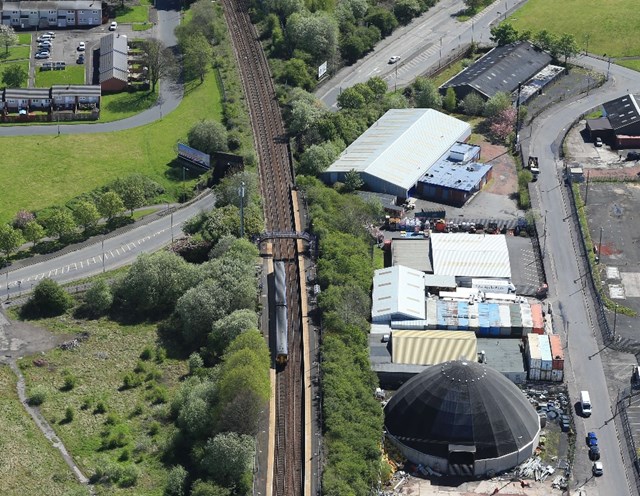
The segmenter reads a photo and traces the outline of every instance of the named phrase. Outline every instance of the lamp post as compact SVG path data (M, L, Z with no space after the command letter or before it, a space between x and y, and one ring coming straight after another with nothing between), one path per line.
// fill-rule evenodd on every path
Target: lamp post
M240 205L240 237L244 239L244 206L245 188L245 184L243 181L239 189Z
M442 51L443 37L441 37L440 40L439 56L439 60L438 67L439 69L441 67Z

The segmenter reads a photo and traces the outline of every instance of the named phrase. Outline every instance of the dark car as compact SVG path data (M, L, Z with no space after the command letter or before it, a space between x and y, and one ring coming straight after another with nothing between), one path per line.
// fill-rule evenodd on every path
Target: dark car
M586 440L587 444L587 446L591 447L599 445L598 444L597 435L593 432L588 432Z
M600 451L598 446L591 446L589 449L589 459L593 461L596 461L600 459Z
M78 65L79 64L84 64L85 60L84 54L80 54L76 61Z
M632 152L628 152L626 158L627 161L633 161L640 160L640 152L634 151L630 151Z

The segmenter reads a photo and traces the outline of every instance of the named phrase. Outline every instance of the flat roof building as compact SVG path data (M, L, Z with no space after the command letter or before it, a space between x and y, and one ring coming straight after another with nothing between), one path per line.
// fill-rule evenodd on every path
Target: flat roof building
M391 257L393 266L401 265L412 269L426 273L432 273L433 270L430 258L430 239L416 239L394 238L391 243Z
M466 331L424 331L392 330L391 337L392 361L397 364L424 365L436 365L451 360L467 359L473 361L477 360L476 336L474 332Z

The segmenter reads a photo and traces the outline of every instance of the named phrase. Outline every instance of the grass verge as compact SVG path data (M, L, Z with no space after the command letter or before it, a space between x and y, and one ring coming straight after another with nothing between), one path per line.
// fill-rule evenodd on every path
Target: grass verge
M18 33L18 45L28 45L31 43L32 39L32 33Z
M85 83L85 69L84 65L73 66L75 65L69 65L63 70L40 71L39 69L35 71L35 83L36 87L42 87L47 88L55 84L63 84L81 85Z
M617 60L614 62L618 65L640 72L640 60L636 59L630 59L628 60Z
M131 26L133 31L145 31L151 29L153 26L153 24L149 22L145 22L143 23L133 23Z
M157 89L155 92L147 91L142 91L130 93L126 92L104 95L101 100L100 122L109 122L126 118L141 112L151 107L156 103L158 96Z
M115 20L119 23L141 23L148 22L149 14L149 5L139 5L137 6L130 6L120 7L116 8L116 15Z
M9 48L8 52L4 49L0 49L0 62L29 59L30 55L30 46L13 46Z
M29 388L37 384L46 390L46 398L40 408L76 461L89 477L102 466L133 467L138 480L133 487L110 486L108 494L160 495L165 482L166 470L160 459L162 446L166 439L171 424L166 419L166 403L157 403L155 394L159 390L164 391L168 398L187 370L186 363L168 359L159 364L155 360L142 361L138 358L145 348L155 349L156 331L153 325L122 326L109 321L76 321L68 316L39 322L55 333L73 334L87 331L91 336L72 352L55 349L39 357L48 365L37 368L29 358L19 362ZM130 374L140 385L126 389L122 389L124 374ZM66 412L70 408L73 413L71 422ZM71 388L64 385L73 384Z
M28 494L40 494L45 486L49 495L63 495L80 486L58 452L41 433L21 404L15 389L16 378L8 366L0 366L0 410L2 414L2 422L0 422L0 444L2 448L2 463L0 463L0 483L1 493L5 496L20 496Z
M0 184L4 184L0 206L0 223L10 220L18 209L36 210L64 203L74 197L108 183L116 178L135 173L147 175L164 186L170 196L181 189L181 183L171 176L169 167L176 156L176 144L179 139L183 139L192 125L203 118L221 120L220 93L213 72L209 72L204 83L187 88L185 97L177 109L166 115L161 120L136 128L123 131L97 134L3 137L0 142L4 150L21 150L21 153L9 154L0 162ZM33 195L33 178L38 178L38 193Z

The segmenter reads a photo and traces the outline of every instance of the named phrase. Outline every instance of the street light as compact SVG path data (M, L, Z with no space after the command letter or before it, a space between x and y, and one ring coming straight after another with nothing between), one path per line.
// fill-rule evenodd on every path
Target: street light
M240 205L240 237L244 239L244 206L245 188L245 184L243 181L239 189Z

